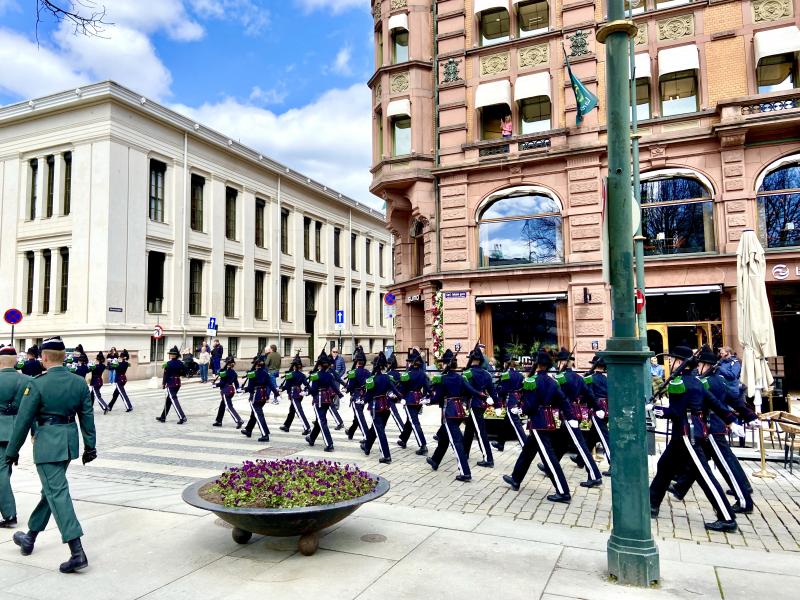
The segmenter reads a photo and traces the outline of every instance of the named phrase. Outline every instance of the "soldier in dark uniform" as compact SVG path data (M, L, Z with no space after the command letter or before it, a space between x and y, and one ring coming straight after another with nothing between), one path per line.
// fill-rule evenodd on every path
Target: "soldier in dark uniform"
M410 351L409 370L401 375L399 385L402 396L401 402L404 407L407 418L397 444L404 449L413 431L419 448L416 452L417 455L423 456L427 454L426 439L420 423L419 416L425 399L430 396L431 391L430 382L426 373L422 368L422 356L417 350Z
M350 403L354 413L354 419L352 425L346 431L348 439L353 439L357 429L360 429L364 440L369 430L364 413L365 406L363 397L366 380L370 375L370 371L365 368L366 362L366 356L359 345L354 356L354 357L354 366L352 370L347 373L346 380L347 386L346 390L350 395Z
M45 371L39 359L40 352L38 346L34 345L26 351L26 359L21 368L21 373L30 377L35 377Z
M471 472L463 444L463 438L460 426L467 417L466 412L466 405L472 397L483 397L484 393L477 390L462 376L457 371L457 361L455 356L448 348L441 359L443 368L442 375L434 377L432 388L436 399L443 410L442 419L442 424L438 432L438 445L432 456L426 459L433 470L437 470L446 452L449 444L455 454L459 471L456 480L464 482L471 481Z
M248 422L241 432L249 438L257 422L262 435L257 441L262 442L268 442L270 432L263 413L263 407L267 402L270 391L276 399L280 394L270 374L265 367L265 358L259 355L256 359L256 367L252 377L248 376L246 389L250 396L251 413Z
M0 456L4 457L7 444L11 437L15 420L29 377L22 375L15 368L17 354L13 346L0 347ZM0 465L0 517L0 528L15 528L17 523L17 513L15 501L10 481L11 465L7 465L4 459Z
M111 411L118 397L121 397L126 408L126 412L131 412L133 408L125 387L127 383L127 379L126 372L130 365L129 360L130 356L127 350L123 349L118 358L116 369L115 388L111 400L108 405L108 410Z
M312 402L316 418L311 432L305 439L310 446L314 446L317 437L321 431L326 445L324 450L331 453L334 449L333 442L327 423L327 413L335 398L342 395L338 388L335 378L329 370L331 362L330 358L323 350L317 360L316 368L319 370L310 376L310 390L313 398Z
M387 464L391 463L391 454L385 430L386 425L390 416L390 409L391 401L387 394L391 393L399 397L401 394L390 377L384 371L388 364L387 359L381 350L373 361L373 372L366 382L364 400L370 411L372 419L372 425L368 431L366 439L361 443L362 449L368 456L377 437L381 452L379 462Z
M222 419L226 409L235 423L236 429L240 429L244 422L235 409L232 402L234 395L239 387L237 372L234 370L235 364L234 357L230 356L225 359L224 367L218 372L216 385L220 390L221 399L213 426L218 427L222 427Z
M673 477L680 475L687 469L691 470L718 516L715 522L705 523L705 528L712 531L733 532L737 530L735 516L723 490L710 471L703 448L706 431L704 416L705 403L714 408L726 424L735 421L735 415L722 406L691 371L695 364L695 357L688 347L678 346L668 355L672 358L671 373L679 373L668 386L669 406L655 406L652 410L656 417L672 420L672 434L663 453L658 461L656 474L650 485L651 516L655 518L658 514L660 505Z
M597 355L592 358L590 371L584 376L584 380L594 398L594 405L590 412L592 427L584 434L588 448L593 448L598 442L602 445L607 461L610 466L611 456L608 429L608 401L606 365L605 360ZM608 471L602 474L608 476Z
M392 353L392 355L387 358L388 367L386 373L392 380L395 386L399 385L402 375L399 370L396 354ZM401 400L400 398L393 395L390 398L390 407L392 419L400 432L402 432L404 428L405 422L401 416L398 408L398 404Z
M43 362L46 372L27 383L11 437L5 451L5 460L8 465L17 464L19 451L34 426L33 459L42 484L41 499L29 518L29 532L15 532L13 539L23 555L28 555L33 551L36 538L46 527L53 513L64 543L69 543L71 557L59 566L62 573L73 572L88 567L88 561L81 544L82 529L75 514L66 477L68 464L79 456L78 430L75 421L77 415L84 444L82 462L86 464L97 457L91 396L88 387L73 376L63 365L65 346L59 336L44 341L42 345Z
M701 445L706 456L712 459L736 498L736 503L731 507L734 513L753 513L752 489L745 473L730 447L728 439L729 428L738 437L744 437L744 429L734 422L727 426L715 411L715 407L708 404L708 396L704 396L704 414L709 435ZM716 371L717 357L709 347L705 347L698 356L700 380L717 400L726 408L730 408L744 423L757 422L757 415L748 408L738 394L734 393L724 377ZM686 470L668 490L678 499L683 499L695 481L694 471Z
M548 496L550 502L570 503L571 496L566 479L553 449L553 437L559 429L559 421L572 419L571 407L560 387L547 373L552 364L552 357L547 352L539 352L536 359L536 374L524 379L522 394L522 411L529 417L528 426L530 433L525 443L511 475L504 475L503 480L515 490L519 490L521 484L536 454L540 454L546 465L547 473L556 488L556 493Z
M74 374L80 377L85 383L86 377L90 372L88 364L88 357L85 353L81 352L77 360L77 366L75 367Z
M91 386L93 396L102 410L104 415L108 412L108 405L101 396L101 389L103 385L103 374L106 369L105 362L105 357L102 352L99 352L96 357L96 364L90 367L91 377Z
M506 369L501 375L497 388L500 401L500 407L506 409L506 416L519 442L520 447L524 447L526 436L520 417L521 411L521 398L524 376L516 369L516 362L507 357L504 361ZM505 440L502 436L498 441L491 443L493 447L502 452L505 445Z
M291 362L289 370L285 374L279 389L287 391L290 402L290 406L285 423L279 428L283 431L288 432L296 414L299 417L303 425L302 435L309 435L311 430L311 426L304 412L302 405L302 399L304 394L308 392L308 381L305 375L302 371L302 360L298 352Z
M169 351L168 355L170 360L163 365L162 388L166 390L166 396L164 408L161 415L156 420L164 423L171 406L174 406L179 419L176 424L180 425L186 423L187 419L182 409L178 399L178 395L181 385L181 377L185 376L186 372L185 364L179 359L180 353L177 346L173 346Z
M466 422L464 434L464 450L468 458L473 438L477 432L478 443L483 457L476 465L482 467L493 468L494 464L492 452L485 424L484 415L486 409L492 407L498 399L492 376L483 366L485 361L484 355L477 343L472 352L468 355L467 362L463 375L474 389L480 392L470 399L469 410L469 417Z

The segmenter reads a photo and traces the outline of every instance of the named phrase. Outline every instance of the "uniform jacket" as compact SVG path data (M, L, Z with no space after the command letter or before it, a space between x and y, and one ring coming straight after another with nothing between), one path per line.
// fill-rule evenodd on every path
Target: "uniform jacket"
M608 383L607 376L605 373L594 371L584 379L596 400L608 398Z
M305 374L299 370L291 370L284 373L284 378L280 386L280 389L288 392L291 398L299 398L301 390L304 388L308 389L308 380Z
M362 393L367 380L371 374L368 370L362 367L358 367L348 372L346 382L346 391L352 395L355 391L356 394Z
M95 429L91 398L89 389L84 383L77 379L63 366L49 368L44 374L32 379L27 383L6 451L6 456L17 456L29 432L39 419L53 417L65 419L77 416L85 448L94 448L96 444ZM61 462L79 458L78 424L74 422L61 424L44 424L36 427L34 436L33 457L35 464Z
M27 359L24 363L21 369L21 373L25 375L30 377L34 377L44 372L44 368L39 360L33 359Z
M747 407L738 394L734 394L728 385L728 382L718 373L716 373L700 379L708 384L708 388L712 395L727 409L737 414L737 416L745 422L749 422L757 419L757 415ZM709 428L709 433L716 435L727 435L728 430L725 424L711 406L706 406L707 421Z
M518 370L511 368L501 374L500 379L497 386L498 394L502 402L509 408L513 408L517 407L517 400L515 395L511 392L520 393L522 389L524 377Z
M91 370L91 386L102 386L103 380L102 376L106 368L105 364L101 363L96 363Z
M384 396L389 392L393 392L399 397L401 394L389 375L385 373L379 373L369 377L365 387L366 389L364 398L367 403L371 402L375 397Z
M481 398L481 392L471 385L469 381L460 374L454 371L450 371L436 377L435 376L434 389L435 396L438 402L444 409L445 417L455 417L458 411L458 409L454 402L466 402L475 397ZM458 400L447 402L452 398L457 398Z
M497 402L498 398L493 379L490 373L481 367L472 367L464 371L463 376L478 393L472 395L470 402L472 408L483 408L484 397L480 394L483 392Z
M236 372L233 368L228 367L223 369L219 373L219 379L217 383L217 387L222 388L229 386L233 386L234 390L239 388L238 376Z
M329 370L321 370L311 375L310 380L311 381L310 390L312 395L315 400L319 400L319 395L322 390L330 389L337 395L341 397L341 394L338 389L338 385L334 376Z
M567 368L556 376L556 380L561 384L561 390L570 402L579 402L593 409L596 409L596 398L592 391L587 385L583 377L570 368Z
M130 364L126 359L121 359L115 369L117 373L117 382L125 384L127 380L126 376L126 372L130 365Z
M81 363L77 365L74 371L74 374L77 375L85 382L86 375L89 373L89 367L85 364Z
M17 414L24 391L30 378L20 374L14 367L0 370L0 444L9 441L12 432L16 414Z
M725 423L732 423L735 419L735 415L716 398L699 378L691 373L684 373L673 380L668 386L669 402L669 407L663 407L664 417L672 420L672 435L685 436L689 429L689 414L694 431L694 438L699 440L705 437L706 424L702 418L704 411L709 409L718 413Z
M253 373L253 377L249 377L249 372L246 387L246 391L251 393L256 391L255 401L266 401L270 391L274 395L279 395L279 391L273 382L272 378L266 368L258 368ZM264 390L262 393L257 390Z
M406 400L406 404L412 406L419 405L421 398L430 395L431 389L430 382L425 371L420 368L413 367L400 375L399 387L402 398Z
M574 419L571 405L558 383L544 371L540 371L533 376L525 379L523 384L522 401L522 411L530 417L529 427L533 429L550 429L545 413L545 408L555 408L560 410L561 418L565 420Z
M186 368L183 362L175 357L164 364L164 372L162 378L162 386L171 388L172 389L177 389L181 387L181 380L180 378L186 374Z

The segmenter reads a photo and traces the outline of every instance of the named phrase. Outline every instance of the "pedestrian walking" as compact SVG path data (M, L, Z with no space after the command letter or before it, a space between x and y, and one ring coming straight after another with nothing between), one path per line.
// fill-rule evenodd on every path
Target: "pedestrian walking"
M177 346L173 346L168 353L169 360L163 366L162 387L166 392L165 404L162 412L160 416L155 418L158 421L164 423L171 406L173 405L178 416L177 424L181 425L188 422L178 399L178 394L181 387L181 379L186 373L185 365L179 358L180 354Z
M277 377L278 377L282 362L282 356L275 344L269 345L269 352L266 358L266 368L272 380L273 387L277 387ZM279 397L275 396L273 400L273 404L279 404Z
M477 437L483 459L476 464L481 467L493 468L494 464L492 452L488 437L484 416L485 411L493 406L498 399L492 376L484 367L485 358L478 343L467 357L467 364L463 375L478 393L470 399L469 408L469 418L466 424L464 434L464 450L468 458L473 438Z
M83 532L75 513L66 476L69 463L79 456L78 428L75 421L77 417L83 439L84 451L82 455L83 465L97 458L95 446L95 430L90 390L63 367L66 347L59 336L43 341L42 356L45 373L27 382L11 436L5 450L6 465L18 464L19 451L34 426L33 460L42 485L41 500L30 515L27 533L16 532L12 538L24 557L32 553L38 535L45 530L53 514L63 542L69 544L70 558L58 568L64 574L87 568L88 561L81 542Z
M342 397L332 373L328 370L331 364L331 360L323 349L314 368L318 370L310 378L310 390L313 398L312 403L316 419L310 433L305 439L310 446L314 446L317 437L321 432L325 443L324 451L331 453L334 449L332 437L327 424L327 413L336 396Z
M213 426L218 427L222 427L222 419L226 409L233 420L235 424L236 429L240 429L244 423L233 405L233 397L239 387L238 376L234 368L235 364L234 357L230 356L225 359L224 368L219 371L217 386L220 391L221 399Z
M90 366L91 378L90 383L92 390L93 397L103 411L104 416L108 411L108 405L102 397L101 391L103 386L103 374L106 370L105 357L102 351L96 355L96 363Z
M261 434L258 442L268 442L270 432L263 412L263 408L269 397L270 391L276 397L280 394L265 366L265 358L260 355L255 358L255 369L247 373L246 390L249 394L249 400L251 408L251 412L248 422L240 432L249 438L257 423Z
M302 399L308 391L308 381L305 375L302 371L302 360L298 351L291 363L290 368L285 374L282 382L280 386L280 390L286 391L290 402L290 407L285 422L279 429L288 433L295 416L299 417L303 426L302 436L309 435L311 431L311 426L305 414L302 404Z
M420 424L419 416L423 409L423 403L431 395L431 387L430 382L423 368L423 360L420 353L413 350L409 353L409 370L400 376L399 386L402 398L401 403L406 415L406 419L397 444L404 449L413 431L418 446L417 455L422 456L426 455L428 451L425 435Z
M130 365L129 360L129 353L125 348L121 353L119 353L117 361L115 387L111 400L108 405L108 411L111 411L118 397L121 397L127 413L131 412L133 407L125 388L127 381L126 373Z
M391 402L388 396L390 392L400 397L401 392L397 389L392 380L384 371L388 365L387 359L381 350L373 361L373 370L371 375L366 381L364 399L370 411L372 419L372 425L368 431L366 438L362 443L362 448L365 454L369 455L376 438L379 442L381 454L380 463L388 464L392 463L389 445L385 431L385 427L389 419Z
M16 370L15 365L17 358L17 351L12 346L2 346L0 350L0 457L4 458L7 445L12 435L15 419L28 382L29 378ZM0 519L0 528L14 528L17 524L17 510L10 479L13 467L4 460L0 464Z

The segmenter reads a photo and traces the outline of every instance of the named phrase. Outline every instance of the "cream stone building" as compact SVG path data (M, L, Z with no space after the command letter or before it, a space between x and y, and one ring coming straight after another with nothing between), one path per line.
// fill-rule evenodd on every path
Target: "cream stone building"
M106 82L0 108L0 309L17 307L25 314L14 343L21 349L55 332L63 335L69 348L81 343L90 355L113 346L131 351L137 376L155 373L169 346L196 346L206 337L209 317L215 317L225 353L248 359L267 344L276 344L285 356L297 352L315 357L328 342L342 340L346 354L359 342L370 353L392 343L392 320L384 318L383 298L391 278L391 243L383 215L233 140L114 83ZM344 330L335 329L335 310L345 310ZM165 335L158 341L152 336L157 324ZM8 343L9 330L4 323L0 340Z
M606 172L605 47L594 38L606 19L604 0L376 0L373 5L376 70L369 83L373 92L373 193L387 201L387 222L395 241L395 291L402 300L397 323L397 347L485 343L492 351L511 346L514 354L530 355L538 345L576 345L581 366L611 333L610 299L602 268L604 242L603 193ZM800 210L800 82L798 71L800 8L797 0L630 0L635 25L636 107L641 136L642 209L650 347L658 352L682 343L736 344L736 248L743 229L756 229L767 252L769 288L779 350L788 364L800 360ZM569 55L574 74L600 99L600 106L577 127L575 100L565 68L564 53ZM800 374L786 372L786 388L800 388ZM443 340L435 339L439 316L443 315Z

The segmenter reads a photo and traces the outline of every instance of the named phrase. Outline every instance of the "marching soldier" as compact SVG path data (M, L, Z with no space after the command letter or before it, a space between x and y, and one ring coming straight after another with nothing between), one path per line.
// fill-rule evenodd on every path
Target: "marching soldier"
M218 381L216 385L220 390L221 399L213 426L218 427L222 427L222 419L226 409L235 423L236 429L240 429L244 423L233 405L232 400L239 386L237 373L234 369L235 365L234 357L230 356L226 358L223 369L219 371L217 377Z
M75 368L74 373L82 379L85 383L86 377L90 370L88 364L88 357L85 353L81 352L77 359L77 365Z
M410 353L410 369L401 375L399 385L402 395L402 404L405 410L407 418L397 443L401 448L405 448L413 430L419 448L415 453L422 457L428 452L424 433L419 420L419 415L423 406L423 400L429 396L431 392L430 382L426 373L422 369L422 355L417 351L413 349Z
M0 456L4 457L6 448L12 433L15 419L29 378L17 372L15 368L17 352L12 346L0 347ZM0 517L0 528L15 528L17 523L17 513L15 501L10 482L11 466L3 461L0 465Z
M111 411L118 397L121 397L126 408L126 412L131 412L133 408L125 388L127 381L126 372L130 365L129 360L130 356L127 350L123 349L117 361L115 383L115 388L111 400L108 405L108 411Z
M171 406L174 406L179 419L176 424L181 425L188 421L182 409L178 399L178 395L181 385L181 377L185 376L186 372L186 368L183 362L179 359L180 353L177 346L173 346L168 353L170 360L164 363L162 381L162 388L166 390L166 396L164 408L161 415L155 419L158 421L164 423Z
M372 446L377 438L379 442L382 456L379 460L380 463L391 464L391 458L389 446L385 430L386 424L390 416L390 407L392 403L388 396L390 392L399 397L401 394L389 376L383 372L388 363L382 350L374 359L372 375L366 380L364 399L370 410L372 419L372 425L368 431L366 439L361 445L366 455L370 453Z
M291 362L289 371L285 373L280 389L286 391L290 401L290 408L286 419L280 429L288 433L295 416L298 415L303 425L302 435L308 435L311 431L311 426L307 419L302 406L302 399L304 395L308 390L308 381L305 375L302 371L302 360L298 352Z
M108 404L102 399L101 390L103 384L103 374L106 369L105 362L105 357L101 350L96 357L96 364L90 367L91 375L91 382L92 394L102 410L104 415L109 411Z
M476 464L481 467L493 468L494 464L492 452L488 437L484 416L486 409L492 407L498 399L492 376L483 366L486 361L478 343L467 358L467 363L463 376L478 393L470 399L469 408L469 418L465 427L464 436L464 450L468 458L471 444L476 432L479 446L484 459Z
M365 369L366 361L366 357L361 346L358 346L354 355L354 368L347 375L347 386L346 390L350 395L350 403L354 413L354 419L352 425L346 431L348 439L353 439L356 430L360 428L363 439L366 439L368 428L364 413L365 406L363 397L365 384L367 379L370 375L369 371Z
M39 349L35 344L26 351L27 357L20 370L22 374L32 378L42 373L44 369L39 359L40 355Z
M314 446L317 437L321 431L326 446L323 451L330 452L334 450L333 441L327 423L327 413L335 398L342 395L339 391L335 378L329 370L331 362L329 357L323 350L317 360L315 368L319 370L310 376L310 389L313 399L312 403L315 413L316 419L310 434L305 439L310 446Z
M88 561L81 544L82 529L75 514L66 477L66 472L70 462L79 456L78 430L75 421L77 415L84 444L82 463L86 464L97 457L95 446L95 430L91 397L87 386L75 379L63 365L65 345L59 336L43 341L42 356L46 373L28 381L11 436L5 451L5 460L8 465L17 464L19 450L34 425L33 459L42 484L41 499L29 518L29 532L16 532L12 538L24 556L31 554L38 534L44 531L53 513L64 543L69 545L71 556L59 567L62 573L73 572L88 567Z
M386 373L392 380L395 386L399 385L402 375L399 371L396 354L392 353L392 355L387 359L388 365ZM398 403L402 400L398 397L392 396L390 399L390 405L391 415L399 431L402 432L404 428L404 422L398 410Z
M522 394L522 411L529 416L528 424L529 434L511 475L503 475L503 480L517 492L536 454L540 454L546 465L546 472L556 488L556 493L546 497L550 502L569 503L571 496L566 479L553 449L553 437L559 429L559 421L572 419L571 407L560 387L548 374L553 359L547 352L539 352L536 361L536 373L524 380Z
M516 362L508 358L505 362L506 370L501 374L498 386L498 393L500 400L500 408L505 408L507 418L519 442L520 447L524 447L526 436L520 417L521 411L521 395L524 377L516 368ZM502 452L505 445L505 438L501 437L497 442L492 443L493 447Z
M608 429L608 418L607 367L605 361L602 357L595 355L591 360L592 367L589 372L583 377L595 400L591 413L592 427L585 433L586 441L589 448L593 448L599 442L603 447L607 463L611 464L611 454ZM606 471L602 474L607 477L610 473Z
M671 373L676 374L668 386L669 406L656 406L652 408L655 417L671 419L672 423L672 433L665 449L658 461L656 474L650 485L651 517L657 517L661 503L673 477L681 474L690 469L715 511L717 518L715 522L705 523L705 528L712 531L733 532L737 530L735 516L723 490L710 471L703 448L706 431L703 416L704 402L708 401L710 406L719 406L718 402L691 371L695 364L695 357L688 347L678 346L667 355L672 358ZM736 416L720 406L720 416L726 424L732 423Z
M257 422L262 435L257 441L268 442L270 432L263 413L263 407L267 402L270 390L276 399L279 395L279 391L265 366L266 362L263 356L257 356L256 361L256 368L251 377L248 372L247 386L246 390L250 395L251 414L247 424L240 432L250 438Z

